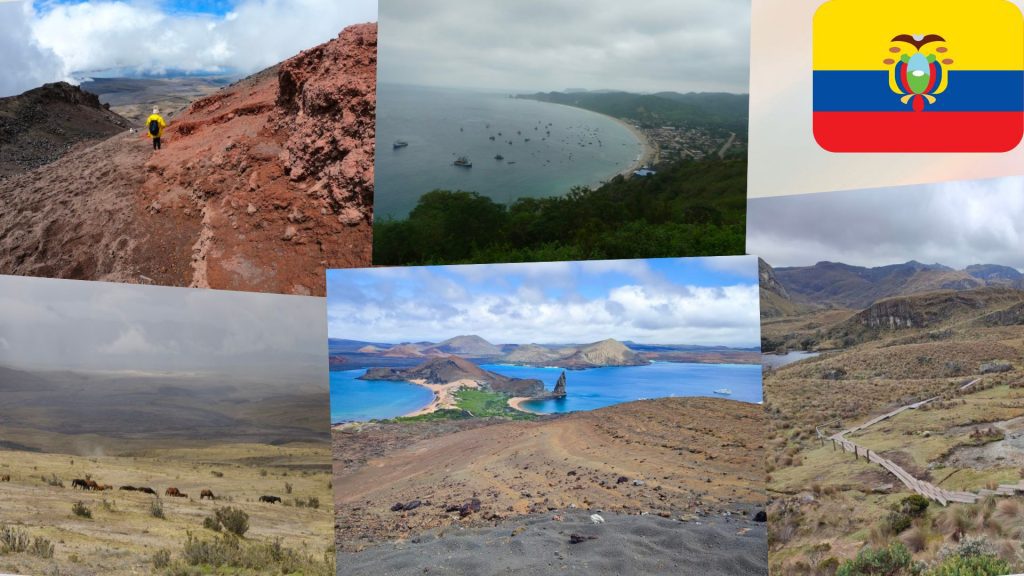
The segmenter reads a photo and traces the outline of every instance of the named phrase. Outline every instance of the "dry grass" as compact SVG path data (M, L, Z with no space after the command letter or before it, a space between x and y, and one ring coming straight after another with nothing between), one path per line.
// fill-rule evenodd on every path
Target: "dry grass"
M13 477L11 482L0 483L0 525L12 525L55 543L51 559L27 553L4 556L0 571L46 575L59 568L61 574L98 573L115 576L153 572L154 552L166 550L168 566L182 562L183 546L189 532L202 532L203 518L227 503L249 515L250 527L245 540L252 545L276 543L300 556L320 559L332 543L332 515L330 509L263 504L257 501L260 495L282 494L284 481L291 483L295 496L330 501L329 446L310 444L278 446L236 444L216 447L155 449L130 456L86 457L9 451L2 452L0 471ZM113 491L95 492L72 489L69 479L87 477L116 486ZM116 490L121 485L148 486L159 492L159 498L142 493ZM79 501L91 511L92 519L75 516L71 507ZM164 497L163 490L171 485L190 495L186 498ZM42 481L53 473L65 480L65 488ZM199 500L202 488L211 489L219 500ZM162 510L163 518L153 512L157 506ZM238 574L281 573L252 571ZM211 473L211 469L222 473L221 478ZM259 474L260 469L268 470L266 477Z

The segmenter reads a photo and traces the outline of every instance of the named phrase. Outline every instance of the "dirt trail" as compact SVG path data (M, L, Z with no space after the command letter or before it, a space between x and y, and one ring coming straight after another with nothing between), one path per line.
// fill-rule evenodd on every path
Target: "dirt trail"
M310 295L324 295L324 269L370 265L375 104L376 24L350 26L337 38L195 102L169 124L161 151L153 152L145 135L119 135L93 146L80 147L57 162L0 183L0 273Z

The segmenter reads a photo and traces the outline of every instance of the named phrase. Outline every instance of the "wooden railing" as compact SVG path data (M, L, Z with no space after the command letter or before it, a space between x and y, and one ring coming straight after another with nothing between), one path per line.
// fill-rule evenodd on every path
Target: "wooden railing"
M819 438L822 442L831 440L834 450L841 450L854 454L855 458L863 457L867 461L880 465L903 483L908 489L929 499L938 502L944 506L951 502L972 504L989 495L1004 496L1011 496L1024 492L1024 479L1018 485L999 485L996 490L981 490L977 493L962 491L949 491L923 480L918 479L894 462L878 454L847 439L846 435L862 431L878 423L911 409L917 409L940 398L936 396L928 399L910 404L869 420L862 424L826 437L819 426L816 430ZM960 387L958 391L964 391L981 381L980 377Z

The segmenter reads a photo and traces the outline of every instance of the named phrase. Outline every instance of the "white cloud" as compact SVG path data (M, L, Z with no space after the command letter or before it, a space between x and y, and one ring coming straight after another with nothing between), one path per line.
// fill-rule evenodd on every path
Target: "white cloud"
M45 83L64 79L63 65L57 55L45 47L38 44L32 33L32 25L34 14L30 1L17 1L15 2L0 2L0 79L0 97L17 94Z
M63 79L75 72L120 69L142 73L159 73L172 69L194 72L229 70L248 73L270 66L336 36L348 25L376 20L377 0L241 0L231 12L222 17L205 14L167 13L153 0L96 0L71 4L47 4L43 12L35 13L27 1L0 5L0 58L6 64L0 72L0 95L17 93L45 82Z
M866 266L886 265L914 260L960 268L972 264L993 263L1024 269L1024 177L1009 177L999 179L979 180L753 199L748 202L747 251L760 256L774 266L800 266L826 260Z
M749 76L750 0L648 0L642 3L607 0L388 0L381 5L380 81L439 86L489 88L504 90L560 90L568 88L616 88L635 92L667 90L747 92Z
M399 289L388 285L389 277L377 283L365 281L377 271L333 271L328 309L330 337L394 343L423 340L437 341L460 334L477 334L495 343L581 343L610 338L648 343L756 346L759 340L758 291L753 281L720 288L667 282L663 279L649 283L630 280L586 298L575 290L563 294L545 293L541 287L551 287L546 283L504 290L508 275L525 272L524 266L483 266L492 278L487 290L470 290L452 299L429 282L416 282ZM559 271L558 265L534 265L538 271Z

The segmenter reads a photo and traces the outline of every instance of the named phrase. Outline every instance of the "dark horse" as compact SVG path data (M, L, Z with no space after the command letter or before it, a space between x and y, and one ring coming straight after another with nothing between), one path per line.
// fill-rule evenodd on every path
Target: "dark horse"
M73 479L72 484L72 488L80 488L84 490L90 489L87 481L83 479Z
M201 500L205 498L208 498L212 500L216 499L212 491L208 489L204 489L201 491L200 500Z
M259 501L273 504L274 503L281 502L281 498L276 496L268 495L264 495L259 498Z

